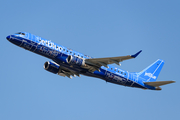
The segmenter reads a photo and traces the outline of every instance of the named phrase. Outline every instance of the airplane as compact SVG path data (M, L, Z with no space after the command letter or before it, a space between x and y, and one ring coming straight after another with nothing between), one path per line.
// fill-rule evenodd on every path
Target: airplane
M122 61L130 59L135 58L143 51L141 50L135 54L131 55L115 57L98 58L94 58L83 54L63 46L55 43L50 40L45 39L41 37L25 32L17 32L19 33L12 34L7 36L6 39L10 42L20 47L30 51L48 58L52 60L53 61L48 61L44 63L44 69L52 73L62 76L70 78L82 75L99 78L108 82L120 85L144 89L155 90L161 90L160 86L176 82L174 81L156 81L157 78L164 64L164 60L159 59L146 68L140 72L128 72L110 65L108 64L114 64L114 63L120 66Z

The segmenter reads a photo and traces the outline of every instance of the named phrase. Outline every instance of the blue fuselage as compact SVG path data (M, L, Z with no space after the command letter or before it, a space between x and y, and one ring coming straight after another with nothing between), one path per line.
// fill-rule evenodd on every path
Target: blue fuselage
M142 80L138 77L137 78L137 73L130 73L121 69L117 68L113 66L108 65L108 68L103 66L100 69L100 71L97 71L91 72L87 69L82 67L82 63L87 59L92 59L92 57L88 56L83 54L67 48L63 46L62 46L38 36L33 35L30 33L22 32L25 34L15 34L7 36L7 39L14 44L25 49L30 51L48 58L51 59L59 65L70 70L80 74L86 75L87 76L100 78L108 82L131 87L134 87L146 89L150 89L154 90L156 88L154 87L145 85ZM65 63L65 59L70 55L74 57L72 58L75 58L76 64L70 64L66 62Z

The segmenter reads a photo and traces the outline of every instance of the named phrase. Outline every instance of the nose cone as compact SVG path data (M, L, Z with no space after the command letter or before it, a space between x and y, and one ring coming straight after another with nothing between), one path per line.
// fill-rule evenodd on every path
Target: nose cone
M7 40L10 40L11 38L10 34L9 36L6 37Z

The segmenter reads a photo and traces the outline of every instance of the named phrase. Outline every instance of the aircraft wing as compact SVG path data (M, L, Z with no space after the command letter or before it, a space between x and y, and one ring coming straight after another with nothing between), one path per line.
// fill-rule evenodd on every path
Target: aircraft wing
M118 65L122 65L118 62L121 62L125 60L131 59L137 57L142 51L141 49L140 51L133 55L129 55L125 56L114 57L100 58L86 59L85 63L86 62L88 64L93 65L93 66L98 68L102 66L104 66L108 68L107 64L108 65L109 64L113 64L114 63Z
M66 77L64 76L66 76L71 79L72 79L72 76L75 77L77 76L80 77L80 74L74 71L68 69L64 67L61 67L59 70L58 75Z

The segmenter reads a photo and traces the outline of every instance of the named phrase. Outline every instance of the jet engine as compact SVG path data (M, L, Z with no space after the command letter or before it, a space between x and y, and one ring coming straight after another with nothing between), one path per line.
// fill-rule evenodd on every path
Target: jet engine
M60 66L57 64L53 62L49 61L48 61L44 63L44 69L55 74L57 74L59 70Z
M68 55L62 55L62 56L57 59L59 59L64 62L69 64L72 65L77 64L75 65L84 66L85 64L85 60L75 56L70 55L66 56Z

